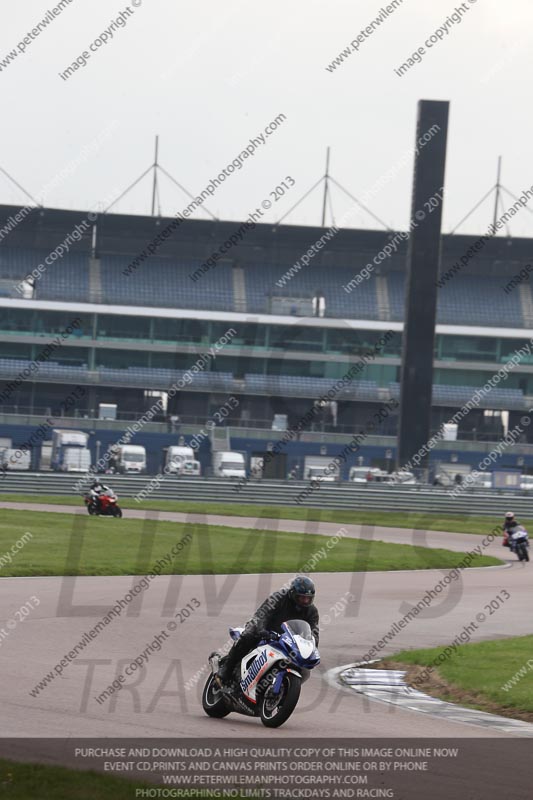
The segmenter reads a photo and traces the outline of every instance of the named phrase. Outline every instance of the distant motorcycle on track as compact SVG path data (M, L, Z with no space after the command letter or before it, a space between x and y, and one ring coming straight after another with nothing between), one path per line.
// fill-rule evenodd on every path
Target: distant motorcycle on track
M529 544L528 533L520 524L510 530L508 540L511 551L515 553L520 561L529 562Z
M110 490L100 494L96 494L92 492L87 493L84 497L84 501L86 505L89 515L107 516L112 516L118 518L122 518L122 511L118 504L116 494Z

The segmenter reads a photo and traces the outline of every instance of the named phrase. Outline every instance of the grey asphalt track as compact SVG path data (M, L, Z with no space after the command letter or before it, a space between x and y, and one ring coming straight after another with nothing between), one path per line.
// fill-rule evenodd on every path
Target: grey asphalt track
M290 720L276 732L266 729L256 720L233 714L221 721L205 717L200 702L209 652L226 644L228 626L242 624L268 592L280 586L293 575L161 576L85 647L82 653L34 697L29 693L132 586L139 582L140 577L6 578L0 581L1 628L8 633L0 642L3 737L100 737L233 736L266 739L289 737L469 737L506 736L471 725L454 723L380 704L330 686L324 671L359 660L415 604L447 575L444 571L424 570L404 572L316 574L317 596L323 627L320 644L322 664L304 687L300 703ZM382 648L379 654L390 654L407 647L447 646L470 622L478 620L471 641L531 633L529 614L533 566L512 561L505 567L466 570ZM347 535L466 551L482 542L479 536L382 528L366 529L356 525L293 521L274 521L158 512L158 519L318 533L332 537L344 526ZM165 637L160 650L110 698L99 704L96 699L158 635ZM67 506L1 503L0 507L74 514L86 511ZM11 629L7 623L33 595L40 601L38 607ZM195 598L201 606L181 623L173 615ZM488 605L505 590L511 596L494 611ZM507 555L498 541L484 549L485 554ZM126 516L145 516L145 512L126 511ZM355 599L339 611L351 594ZM169 623L178 625L173 632L166 629Z

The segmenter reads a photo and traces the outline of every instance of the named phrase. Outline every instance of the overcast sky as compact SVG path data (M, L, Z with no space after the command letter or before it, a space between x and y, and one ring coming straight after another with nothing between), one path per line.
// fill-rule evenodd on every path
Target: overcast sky
M417 101L421 98L451 100L443 231L449 232L495 182L498 155L503 155L503 184L516 195L533 185L533 106L531 102L533 11L531 0L466 0L461 22L456 24L401 77L394 72L461 5L450 0L404 0L335 71L325 69L379 14L387 0L289 0L250 3L243 0L197 0L193 4L166 0L133 0L124 25L65 82L59 75L128 7L119 0L74 0L0 72L2 119L0 165L46 206L80 210L108 204L153 162L154 134L160 134L160 164L193 194L198 192L280 113L287 119L221 186L207 205L221 219L242 220L288 175L296 182L262 219L276 222L323 173L327 145L331 147L331 174L358 198L391 169L398 174L368 204L392 228L406 228L409 217L413 159L402 168L395 166L414 143ZM42 0L4 1L0 8L0 64L56 3ZM114 208L118 212L139 214L150 213L151 178L147 178ZM318 190L287 218L289 224L319 225L322 195ZM171 216L188 204L186 195L160 175L161 212ZM458 231L465 233L484 231L492 217L492 201L487 201ZM25 195L0 174L0 203L25 203ZM524 209L512 222L513 235L533 236L533 214ZM337 220L353 203L334 187L331 204ZM354 217L352 227L379 227L363 211ZM53 179L75 159L79 162L73 174L61 180Z

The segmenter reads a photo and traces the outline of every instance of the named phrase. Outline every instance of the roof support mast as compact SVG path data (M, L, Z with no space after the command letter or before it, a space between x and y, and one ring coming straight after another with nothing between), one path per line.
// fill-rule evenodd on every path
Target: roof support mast
M153 168L153 181L152 198L151 213L153 217L155 214L155 204L157 192L157 179L158 157L158 149L159 137L160 136L156 135L155 140L155 154Z
M324 189L323 202L322 215L321 226L325 228L326 211L328 195L329 183L329 172L330 152L330 148L328 145L327 149L326 162L326 169L324 177Z
M494 208L493 227L496 231L496 225L498 218L498 211L500 199L501 185L501 172L502 158L501 154L498 158L497 179L495 189L495 203Z

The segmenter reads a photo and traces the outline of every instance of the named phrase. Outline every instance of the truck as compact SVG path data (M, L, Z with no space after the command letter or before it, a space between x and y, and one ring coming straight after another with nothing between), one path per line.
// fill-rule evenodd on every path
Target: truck
M31 465L31 451L23 451L8 447L9 448L0 448L0 466L2 470L29 470Z
M194 459L187 459L182 462L180 471L179 475L186 477L199 477L201 473L201 467L200 462Z
M180 446L170 446L164 450L165 455L164 468L166 473L171 474L191 476L199 476L201 472L200 462L195 459L195 453L192 447Z
M117 472L124 474L141 473L146 472L146 451L144 446L134 445L121 445L113 448L113 454L112 465Z
M54 429L52 435L52 445L51 466L52 470L64 472L85 472L91 467L91 455L88 446L88 434L82 431L66 429Z
M243 454L235 451L215 451L213 454L213 473L215 477L234 478L246 478L245 460Z

